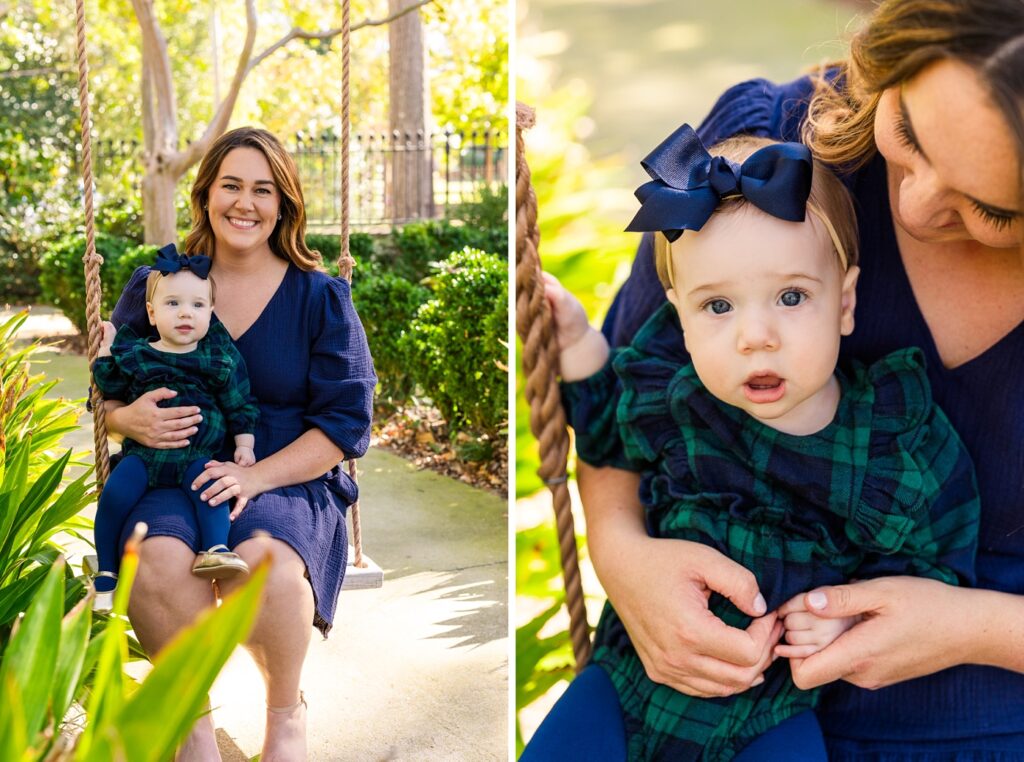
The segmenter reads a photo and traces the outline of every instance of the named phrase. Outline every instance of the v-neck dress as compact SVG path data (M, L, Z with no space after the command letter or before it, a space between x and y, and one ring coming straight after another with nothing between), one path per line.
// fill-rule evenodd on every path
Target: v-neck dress
M247 366L252 393L260 409L255 434L255 458L259 461L286 447L309 429L318 428L349 457L360 457L368 449L375 375L364 331L352 303L348 282L319 272L305 272L290 263L282 282L254 323L233 343ZM262 530L292 547L305 562L315 601L315 624L325 636L331 628L347 560L346 508L357 499L357 487L339 464L317 479L271 490L250 501L232 524L228 546L233 547ZM180 490L152 490L141 501L126 522L126 535L138 520L149 524L149 536L175 536L199 552L199 534L191 504ZM129 325L139 336L154 336L145 311L145 284L150 267L137 268L124 290L111 318L116 326ZM233 447L225 446L217 459L231 460Z
M1019 387L1024 374L1024 324L1018 326L977 357L955 368L945 368L913 293L898 249L891 215L884 160L877 154L868 165L844 179L854 196L860 234L860 268L856 329L841 344L841 355L869 364L897 349L916 347L923 351L934 400L944 410L963 441L975 465L982 507L975 572L978 587L1024 596L1024 396ZM988 666L962 665L871 692L840 681L825 687L817 712L825 733L830 760L871 760L875 762L913 762L1024 760L1024 674ZM781 85L758 79L736 85L721 97L698 132L706 146L738 133L798 142L813 85L803 78ZM613 346L626 345L666 298L655 271L650 235L644 237L630 275L609 311L603 330Z
M719 401L704 387L686 353L676 308L665 302L626 348L617 348L599 374L563 387L580 459L597 466L614 465L641 473L640 495L650 535L696 541L715 549L753 572L770 611L813 587L894 574L922 576L953 584L973 581L979 507L972 464L944 413L933 405L920 350L899 349L867 367L853 361L835 372L842 394L832 423L815 433L798 437L775 430L738 408ZM768 668L763 683L735 696L707 699L691 697L650 679L613 606L606 605L595 634L593 662L605 669L617 691L625 725L629 760L729 760L758 736L815 705L820 691L797 689L784 659ZM731 626L746 629L753 621L720 595L711 596L709 610Z

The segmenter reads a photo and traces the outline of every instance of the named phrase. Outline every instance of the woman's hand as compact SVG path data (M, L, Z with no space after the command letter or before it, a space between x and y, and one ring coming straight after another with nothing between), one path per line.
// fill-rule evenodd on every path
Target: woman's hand
M688 695L703 697L733 695L763 681L762 673L773 661L773 650L783 630L774 612L765 616L765 604L752 573L712 548L701 544L679 540L645 538L628 553L631 574L622 574L616 583L606 588L616 610L623 621L649 677ZM712 591L721 593L747 614L759 617L745 631L728 626L708 609L708 599Z
M233 497L235 498L235 505L230 514L230 519L234 520L241 512L249 500L253 499L266 490L258 478L258 470L255 466L245 467L229 462L210 460L205 465L205 471L189 486L193 491L203 487L200 498L208 503L211 507L216 506Z
M803 596L806 609L819 617L835 619L861 615L862 620L821 651L804 659L791 659L792 678L798 687L808 689L841 679L863 688L876 689L975 660L975 652L984 633L977 630L992 624L972 605L971 596L989 592L961 588L924 578L898 576L874 579L814 590Z
M189 445L188 437L195 434L202 419L200 408L194 406L158 407L158 402L176 397L178 392L167 388L160 388L146 393L128 405L107 407L107 425L111 431L129 438L146 447L157 449L172 449Z

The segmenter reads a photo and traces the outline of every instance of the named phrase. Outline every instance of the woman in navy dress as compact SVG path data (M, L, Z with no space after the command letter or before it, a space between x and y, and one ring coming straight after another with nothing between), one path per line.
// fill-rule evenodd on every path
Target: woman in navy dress
M1018 391L1024 368L1024 7L1020 0L886 0L852 44L852 65L832 69L817 88L810 77L781 86L757 79L727 90L698 132L706 144L740 132L809 143L814 152L844 169L858 209L862 273L858 287L857 330L842 343L841 355L870 362L900 347L922 348L936 402L946 411L975 461L982 505L976 589L956 588L925 579L890 577L809 591L805 603L823 616L864 615L863 621L813 658L790 661L797 684L808 688L828 683L818 712L830 760L939 762L949 760L1024 760L1024 396ZM634 474L579 465L592 561L651 678L694 696L730 695L747 689L770 664L777 635L773 611L740 632L707 615L707 593L720 592L751 616L765 613L753 575L724 557L681 541L650 538L645 531ZM591 666L573 683L536 734L523 759L612 759L623 749L621 711L603 673ZM617 296L603 328L613 345L625 345L665 297L654 270L650 240L644 239L629 279ZM742 759L787 759L787 734L818 731L811 725L777 729L748 748Z
M201 496L212 505L234 499L229 546L252 566L269 551L274 559L260 612L247 646L267 681L267 725L262 758L268 761L306 759L305 706L298 681L314 624L325 637L332 626L347 556L346 508L356 499L356 487L339 465L342 460L361 456L368 446L375 375L362 326L353 307L347 282L324 274L319 254L306 248L304 203L295 164L273 134L242 127L220 136L203 159L191 195L193 228L185 243L186 252L209 254L219 289L215 317L224 325L246 363L260 411L255 448L256 464L245 469L233 463L227 449L209 464L198 482L213 480ZM200 538L188 501L180 490L153 490L142 500L126 523L126 533L139 520L150 525L128 611L140 641L152 656L214 600L211 585L189 573ZM173 390L154 390L128 406L106 401L108 429L152 448L184 447L204 412L196 407L175 407ZM147 266L134 273L113 314L115 325L128 324L141 336L150 332L144 306ZM220 760L208 714L199 721L181 753L184 759ZM225 594L238 583L220 583Z

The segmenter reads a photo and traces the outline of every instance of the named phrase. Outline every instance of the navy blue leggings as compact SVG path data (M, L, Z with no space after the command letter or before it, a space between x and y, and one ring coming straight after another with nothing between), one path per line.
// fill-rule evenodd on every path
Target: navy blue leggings
M609 761L626 759L626 737L619 701L613 686L605 671L596 665L589 665L575 678L536 731L520 758L520 762L569 762L600 759ZM735 762L827 762L823 735L813 711L805 711L773 728L756 739L734 758Z
M95 521L95 541L100 571L118 572L121 554L118 543L125 521L139 501L148 490L148 477L143 459L136 455L128 455L121 460L111 473L99 498ZM204 470L204 465L210 458L201 458L189 463L181 487L192 503L199 527L202 547L207 549L220 544L227 544L230 525L228 501L212 507L200 499L201 490L193 491L189 486ZM115 589L115 580L108 577L97 577L95 581L96 590L101 592Z

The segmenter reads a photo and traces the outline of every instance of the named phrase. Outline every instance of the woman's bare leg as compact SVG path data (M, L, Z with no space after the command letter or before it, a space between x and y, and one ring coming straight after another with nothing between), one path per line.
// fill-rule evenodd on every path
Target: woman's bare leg
M314 607L311 585L305 576L305 564L295 551L284 542L267 537L248 539L233 549L253 568L268 552L272 554L273 560L263 598L262 606L246 646L264 676L267 688L267 705L274 707L289 707L299 701L301 673L311 636ZM306 759L305 707L300 704L291 711L284 713L267 712L267 728L261 758L261 762L300 762ZM240 582L219 582L221 589L226 595Z
M210 583L192 575L191 569L195 556L194 552L180 540L169 537L152 537L141 544L139 569L132 591L129 607L129 616L138 639L148 654L153 658L171 641L176 633L193 622L201 612L213 604L214 598ZM219 762L221 758L218 750L211 716L207 713L196 724L190 736L178 751L177 759L183 762Z

